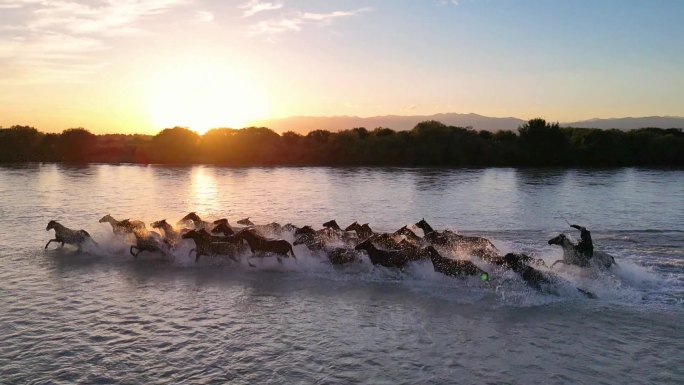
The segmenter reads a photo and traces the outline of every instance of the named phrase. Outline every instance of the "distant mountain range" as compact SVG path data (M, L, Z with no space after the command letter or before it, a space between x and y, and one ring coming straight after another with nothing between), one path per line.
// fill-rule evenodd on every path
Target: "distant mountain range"
M365 127L372 130L377 127L385 127L397 130L410 130L419 122L430 120L436 120L448 125L464 127L472 127L477 130L497 131L502 130L515 130L527 120L511 117L498 118L484 116L472 113L467 114L453 113L441 113L443 114L409 116L391 115L370 117L342 116L321 117L309 116L299 116L259 121L254 125L268 127L279 133L290 131L305 133L319 129L331 131L337 131L359 127ZM672 128L684 128L684 117L669 117L653 116L651 117L596 119L564 123L560 126L565 126L608 129L613 128L626 130L647 127Z

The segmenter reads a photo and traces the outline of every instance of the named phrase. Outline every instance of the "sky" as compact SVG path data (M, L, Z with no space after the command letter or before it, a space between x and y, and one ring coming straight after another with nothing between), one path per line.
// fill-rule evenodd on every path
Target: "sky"
M0 0L0 126L29 125L50 133L81 126L95 133L155 133L166 127L187 126L201 132L213 127L243 127L258 119L294 116L330 116L423 115L452 112L527 119L537 117L563 122L594 118L663 115L684 117L684 0L336 0L303 1L289 0Z

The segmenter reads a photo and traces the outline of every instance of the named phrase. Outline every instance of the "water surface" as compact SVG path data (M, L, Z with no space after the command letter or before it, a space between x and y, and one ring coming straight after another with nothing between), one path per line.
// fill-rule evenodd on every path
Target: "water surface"
M683 382L684 327L684 171L636 169L586 170L309 168L243 168L128 166L70 166L49 164L0 168L0 384L134 383L373 383L402 384L425 383L675 384ZM174 222L191 210L209 219L226 217L233 221L247 216L256 221L319 225L333 217L343 226L357 220L381 231L390 231L425 217L434 227L487 236L503 251L530 251L550 262L560 257L561 251L545 242L560 231L576 237L564 219L590 227L597 248L613 254L621 266L610 273L589 273L567 268L558 271L570 284L558 297L534 292L509 273L494 272L491 283L442 277L425 264L414 264L403 274L365 264L335 269L302 248L295 248L299 261L262 261L255 269L211 257L196 264L187 256L188 244L168 258L148 253L133 261L124 242L113 237L109 225L97 223L104 214L150 221L166 218ZM72 248L42 250L52 233L44 230L49 219L90 232L102 248L79 254ZM577 295L574 286L590 289L600 297L593 301Z

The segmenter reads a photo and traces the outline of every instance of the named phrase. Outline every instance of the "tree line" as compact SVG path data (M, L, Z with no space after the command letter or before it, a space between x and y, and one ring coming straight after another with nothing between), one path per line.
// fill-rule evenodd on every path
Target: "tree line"
M281 135L267 128L255 127L240 129L219 128L210 130L203 135L182 127L164 129L156 135L96 135L83 128L68 129L60 133L43 133L32 127L16 126L0 130L0 163L43 162L106 163L211 164L233 166L263 165L384 166L444 166L467 167L500 166L614 167L619 166L653 166L684 167L684 132L680 129L644 128L626 131L564 127L538 119L532 119L514 131L478 131L465 127L448 126L437 121L423 121L409 131L397 131L387 128L366 129L362 127L336 132L316 130L304 135L288 131Z

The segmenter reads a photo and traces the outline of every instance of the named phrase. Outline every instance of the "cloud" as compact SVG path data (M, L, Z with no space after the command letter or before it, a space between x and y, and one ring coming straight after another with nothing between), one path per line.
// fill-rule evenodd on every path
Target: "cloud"
M186 4L189 0L108 0L95 3L84 0L0 0L0 9L7 9L12 11L12 24L6 24L0 28L0 81L15 83L22 81L33 82L40 80L49 80L51 75L58 80L64 80L71 76L75 79L93 73L107 64L94 58L95 54L109 49L107 39L113 36L140 34L146 32L140 25L144 20L167 12L181 5Z
M445 5L453 5L455 6L459 4L459 0L440 0L440 5L444 6Z
M270 19L261 21L253 25L248 32L248 36L265 35L270 35L279 34L291 31L300 31L304 25L311 24L324 25L329 24L332 20L340 18L353 16L362 13L372 11L372 8L359 8L359 9L347 11L336 11L328 13L297 12L291 16L287 17Z
M196 10L194 20L200 22L212 22L215 18L214 14L208 11L197 11Z
M269 2L257 0L251 0L239 6L240 9L245 9L242 17L249 17L254 15L260 12L266 11L275 10L282 8L284 4L283 3Z

